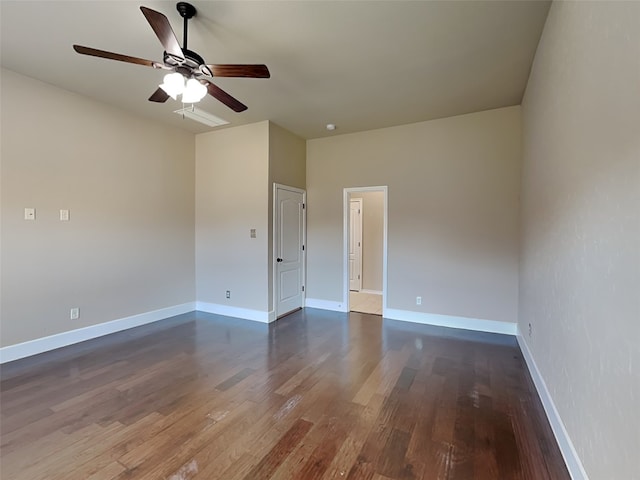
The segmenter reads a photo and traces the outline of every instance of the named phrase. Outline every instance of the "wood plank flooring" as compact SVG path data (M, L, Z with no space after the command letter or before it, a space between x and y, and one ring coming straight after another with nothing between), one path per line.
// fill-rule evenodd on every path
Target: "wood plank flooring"
M302 479L563 480L569 477L514 338L384 320L378 316L305 309L267 325L196 312L2 366L0 402L1 422L0 471L2 480L125 480L214 480Z

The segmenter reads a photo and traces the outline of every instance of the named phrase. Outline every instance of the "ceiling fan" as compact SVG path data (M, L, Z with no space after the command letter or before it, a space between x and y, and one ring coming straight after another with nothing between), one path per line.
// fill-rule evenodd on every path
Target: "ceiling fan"
M183 47L181 48L166 16L159 12L142 6L140 8L165 50L162 63L78 45L73 45L74 50L80 54L104 58L171 71L164 78L164 83L149 97L149 101L161 103L166 102L169 97L175 99L181 94L183 103L196 103L208 93L215 98L236 112L247 110L246 106L213 83L214 77L233 77L270 78L270 72L265 64L235 64L207 65L201 56L187 48L188 20L194 17L197 12L194 6L185 2L178 2L176 8L184 20Z

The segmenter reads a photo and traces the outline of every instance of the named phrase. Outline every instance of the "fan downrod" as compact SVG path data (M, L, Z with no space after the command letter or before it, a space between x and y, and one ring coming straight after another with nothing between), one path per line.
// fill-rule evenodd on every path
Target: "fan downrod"
M186 2L178 2L176 6L177 10L183 18L183 45L182 49L187 51L188 27L188 20L194 17L197 12L196 8L192 5Z

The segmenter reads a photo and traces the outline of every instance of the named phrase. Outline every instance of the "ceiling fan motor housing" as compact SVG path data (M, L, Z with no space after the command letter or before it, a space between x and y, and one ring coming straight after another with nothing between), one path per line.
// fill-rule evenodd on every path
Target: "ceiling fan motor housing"
M209 76L214 76L210 70L205 64L203 58L195 52L183 48L184 60L175 57L165 51L164 54L164 64L187 76L194 74L203 74Z

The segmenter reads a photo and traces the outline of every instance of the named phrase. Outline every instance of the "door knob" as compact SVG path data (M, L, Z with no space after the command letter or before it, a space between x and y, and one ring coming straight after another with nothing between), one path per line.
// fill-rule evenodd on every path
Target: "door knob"
M281 258L277 258L277 262L281 262L284 260Z

